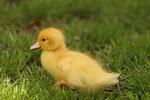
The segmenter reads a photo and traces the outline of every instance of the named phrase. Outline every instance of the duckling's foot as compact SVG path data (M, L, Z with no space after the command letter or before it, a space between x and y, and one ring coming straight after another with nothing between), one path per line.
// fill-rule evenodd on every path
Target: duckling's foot
M70 84L63 80L60 80L62 81L57 81L59 82L55 83L55 86L54 84L56 90L58 86L65 86L71 88L73 90L77 89L76 88L75 86Z

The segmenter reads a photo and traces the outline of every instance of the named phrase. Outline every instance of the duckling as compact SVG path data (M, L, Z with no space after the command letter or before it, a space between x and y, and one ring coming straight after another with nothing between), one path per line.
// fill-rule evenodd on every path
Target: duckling
M43 49L41 56L41 63L44 68L54 77L57 81L54 86L55 86L56 90L58 86L65 86L71 88L72 90L77 89L77 90L86 92L95 93L113 85L117 83L118 81L119 74L117 73L110 73L104 70L102 66L99 62L87 55L83 53L76 51L69 50L66 46L65 41L65 39L63 33L58 29L54 28L50 27L52 28L47 28L43 30L39 33L38 40L34 45L30 47L30 50L38 49L39 48Z

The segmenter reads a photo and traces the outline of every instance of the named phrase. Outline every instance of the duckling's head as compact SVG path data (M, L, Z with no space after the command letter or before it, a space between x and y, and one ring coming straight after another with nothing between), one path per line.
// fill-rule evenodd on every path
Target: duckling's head
M61 31L55 28L47 28L43 30L42 30L39 35L38 37L38 41L32 46L29 48L32 50L36 49L41 48L44 50L52 50L50 51L57 50L59 48L65 47L65 41L64 43L65 40L63 35Z

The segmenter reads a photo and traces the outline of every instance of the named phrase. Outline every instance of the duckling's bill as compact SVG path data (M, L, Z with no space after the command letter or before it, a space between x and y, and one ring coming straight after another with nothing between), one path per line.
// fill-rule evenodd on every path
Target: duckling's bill
M37 41L35 44L30 47L30 50L38 49L41 48L41 47Z

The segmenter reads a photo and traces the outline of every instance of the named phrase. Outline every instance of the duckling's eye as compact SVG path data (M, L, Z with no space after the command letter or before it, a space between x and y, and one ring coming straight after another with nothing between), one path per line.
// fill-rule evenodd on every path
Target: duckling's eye
M45 41L44 37L42 40L43 41Z

